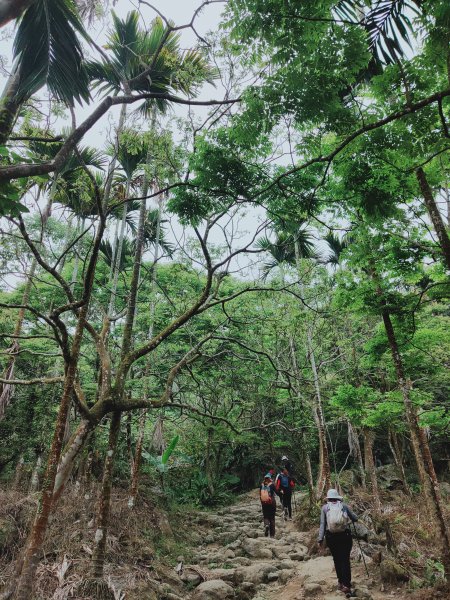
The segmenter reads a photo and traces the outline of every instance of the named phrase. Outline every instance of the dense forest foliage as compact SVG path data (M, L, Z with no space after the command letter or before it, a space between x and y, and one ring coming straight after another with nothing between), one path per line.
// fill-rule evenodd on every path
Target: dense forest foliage
M15 556L15 576L4 581L3 598L30 599L48 527L69 487L82 490L94 479L95 535L88 583L103 579L113 489L123 489L132 512L143 494L150 503L155 488L168 505L210 507L230 503L237 494L257 486L264 471L289 455L312 515L328 487L346 488L349 476L369 494L372 513L384 520L378 472L385 465L393 466L406 502L420 502L436 537L438 568L450 582L450 532L443 483L450 481L450 334L450 5L448 0L234 0L194 5L188 22L173 22L149 2L54 0L24 2L0 2L6 56L1 57L4 87L0 102L0 367L0 477L4 488L34 494L39 500L23 551ZM203 17L220 6L220 20L205 27Z

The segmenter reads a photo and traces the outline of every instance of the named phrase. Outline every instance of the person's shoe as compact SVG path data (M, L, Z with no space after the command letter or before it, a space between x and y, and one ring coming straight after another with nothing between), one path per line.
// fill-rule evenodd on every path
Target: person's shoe
M344 594L351 594L352 591L351 588L344 585L342 585L341 590Z
M343 585L343 584L339 582L337 587L338 589L338 591L342 591Z

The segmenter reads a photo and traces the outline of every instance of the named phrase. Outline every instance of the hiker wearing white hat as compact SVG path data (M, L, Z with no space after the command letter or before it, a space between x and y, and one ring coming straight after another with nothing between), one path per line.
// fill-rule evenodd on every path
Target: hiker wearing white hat
M289 458L285 455L284 454L281 458L282 468L286 468L288 471L290 476L291 475L293 474L293 465Z
M351 576L350 553L352 548L353 542L350 530L350 522L355 522L359 519L350 509L347 505L342 502L343 499L336 489L332 488L327 491L327 501L322 508L321 513L318 543L322 546L324 538L332 554L338 580L338 588L346 594L351 593Z

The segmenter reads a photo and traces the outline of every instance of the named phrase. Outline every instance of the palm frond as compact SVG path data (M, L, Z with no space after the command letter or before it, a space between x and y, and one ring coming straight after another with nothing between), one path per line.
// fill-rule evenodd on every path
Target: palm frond
M185 94L195 95L204 81L212 83L217 76L216 70L210 66L204 54L197 50L188 50L183 53L180 49L180 34L173 31L167 32L166 26L160 18L156 18L147 32L138 27L139 18L137 11L131 11L122 21L113 13L113 28L109 35L107 48L111 54L110 62L89 62L88 69L91 78L102 91L108 92L120 89L121 79L129 80L133 91L139 92L158 93L181 92ZM166 112L170 104L165 99L155 98L146 101L138 107L138 111L148 114L155 105L158 111Z
M268 253L272 256L273 260L267 261L262 268L262 279L265 280L270 272L275 268L283 264L296 265L296 243L300 257L301 258L309 259L318 258L310 230L302 223L300 226L292 227L287 230L278 233L274 242L270 241L268 237L259 238L256 243L257 248Z
M132 243L126 238L124 238L122 244L122 249L119 264L119 273L126 269L130 267L132 263L133 252ZM112 264L113 250L113 245L107 240L101 241L100 250L106 263L110 268ZM117 239L116 242L117 245Z
M83 60L83 53L77 34L85 34L74 0L36 0L25 12L21 18L14 42L14 55L20 78L17 94L18 99L22 101L28 98L45 84L57 99L69 105L89 99L88 76Z
M160 222L159 232L159 236L157 239L157 233L158 213L158 209L152 209L148 211L144 227L144 243L145 247L154 246L158 243L158 245L170 258L174 252L174 246L167 241L165 232L163 226L163 221Z
M348 244L345 238L341 239L334 233L330 231L324 238L324 240L327 244L330 250L330 254L328 256L324 261L335 266L339 265L341 255L343 251L347 248Z
M341 0L334 9L337 15L342 18L361 22L366 28L369 39L369 48L376 62L380 64L393 64L405 54L405 46L411 47L411 36L413 32L413 27L408 15L416 15L420 14L416 3L411 0L372 0L370 8L366 11L368 3L364 0Z

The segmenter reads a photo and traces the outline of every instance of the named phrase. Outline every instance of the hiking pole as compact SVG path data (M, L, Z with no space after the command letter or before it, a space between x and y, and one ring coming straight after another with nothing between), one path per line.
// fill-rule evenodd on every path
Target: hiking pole
M357 541L360 551L365 568L365 570L368 578L369 576L369 574L367 566L359 539L357 534L356 527L354 522L352 522L354 530L355 537L357 540Z

